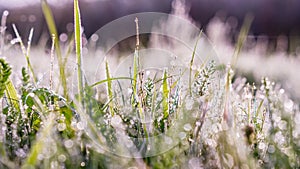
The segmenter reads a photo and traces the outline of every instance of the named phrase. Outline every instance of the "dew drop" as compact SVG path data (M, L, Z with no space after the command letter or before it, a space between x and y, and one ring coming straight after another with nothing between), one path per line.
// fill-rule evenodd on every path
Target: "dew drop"
M68 139L70 140L66 140L64 143L65 147L68 148L72 148L74 144L72 140Z
M188 132L188 131L192 130L192 126L188 123L183 126L184 130Z
M266 146L265 143L259 143L258 148L262 150L264 150Z
M99 36L97 34L93 34L91 37L91 40L95 42L99 39Z
M286 91L283 89L281 89L279 90L280 94L282 94Z
M59 162L63 162L62 163L66 161L66 156L62 154L58 156L58 157Z
M283 120L281 120L278 124L279 129L284 130L288 129L287 128L287 122Z
M66 128L66 124L64 123L59 123L57 126L58 131L64 131Z
M268 152L272 154L273 153L275 152L275 148L274 145L269 145L268 150Z

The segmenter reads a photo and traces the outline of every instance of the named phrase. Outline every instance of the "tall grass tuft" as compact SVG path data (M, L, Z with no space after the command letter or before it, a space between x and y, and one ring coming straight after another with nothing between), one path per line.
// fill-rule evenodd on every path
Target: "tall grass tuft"
M30 32L28 40L28 44L27 49L26 49L24 44L21 38L15 25L14 24L12 25L15 33L17 37L18 41L20 44L22 52L25 57L27 64L27 66L31 73L33 81L33 82L36 86L37 80L37 78L36 77L30 61L29 54L30 52L31 42L33 34L33 29L34 31L33 27L30 31Z

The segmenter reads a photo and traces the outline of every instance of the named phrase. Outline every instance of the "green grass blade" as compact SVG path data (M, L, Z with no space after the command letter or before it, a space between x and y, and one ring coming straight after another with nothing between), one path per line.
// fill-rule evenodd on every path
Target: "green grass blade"
M55 46L56 52L58 59L59 68L61 84L62 84L64 97L68 100L68 93L67 82L66 78L64 62L62 56L59 41L58 35L54 19L52 12L46 0L41 0L41 4L43 13L49 30L51 35L54 35L55 37Z
M0 59L0 94L0 98L2 97L4 93L5 93L8 99L10 104L19 112L20 112L19 102L19 98L18 97L17 92L12 82L9 78L9 77L11 74L11 68L7 62L3 59Z
M192 94L192 89L191 91L192 81L192 71L193 67L192 69L193 65L195 56L197 47L198 45L198 43L200 39L202 34L202 29L196 41L196 43L193 50L192 57L190 62L190 66L189 79L189 91L191 96Z
M11 80L10 79L6 85L6 92L5 92L9 100L10 104L14 106L14 107L18 112L20 111L19 102L19 98L17 94L17 92Z
M94 87L101 84L109 81L118 80L134 80L132 78L128 77L115 77L117 78L109 77L111 78L107 78L104 80L99 81L89 86L90 87Z
M168 118L169 114L169 91L170 93L167 77L168 79L167 70L164 70L163 78L163 82L162 86L163 88L163 95L162 99L163 98L162 102L163 110L163 115L164 119Z
M1 18L1 23L0 28L1 26L0 35L0 55L3 55L5 44L5 38L6 24L7 18L9 14L10 13L6 10L4 10Z
M114 115L113 104L114 106L113 101L113 93L112 86L112 82L111 80L107 80L107 92L108 100L110 100L109 106L110 112L112 116ZM109 67L107 59L106 61L106 69L105 67L106 71L106 77L107 79L111 79L111 77Z
M9 78L11 74L11 68L7 62L6 64L6 61L4 59L0 58L0 98L2 98L5 92L7 82L9 81Z
M78 0L74 0L74 19L75 41L76 54L77 62L77 69L78 87L78 100L81 104L82 103L83 93L83 85L82 68L82 45L81 28L81 23L80 12L79 7Z
M135 101L136 103L137 91L137 84L139 68L138 63L139 65L138 56L138 51L136 48L134 55L133 69L133 73L132 88L133 92L131 100L132 104L133 108L134 106Z
M231 66L234 70L234 68L236 64L240 53L244 43L246 39L252 22L254 18L252 15L247 15L245 18L243 25L238 37L238 41L236 45L235 49L231 62Z

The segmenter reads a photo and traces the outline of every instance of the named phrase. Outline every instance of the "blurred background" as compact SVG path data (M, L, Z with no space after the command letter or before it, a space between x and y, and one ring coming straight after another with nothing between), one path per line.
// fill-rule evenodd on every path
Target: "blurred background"
M239 0L187 0L182 2L185 13L190 20L205 32L212 42L221 61L225 64L229 62L234 50L234 46L237 40L238 35L246 15L252 15L254 18L237 66L236 74L246 76L250 82L259 82L261 77L268 76L290 92L294 99L300 99L300 84L299 67L300 63L299 59L300 51L300 0L253 0L249 1ZM158 12L171 13L175 6L173 0L80 0L79 2L85 38L89 39L99 28L113 20L123 16L139 12ZM38 46L49 47L49 35L46 23L42 12L41 5L39 0L0 0L0 14L8 10L6 37L7 41L11 40L15 38L11 25L15 23L22 38L27 39L31 28L34 27L34 32L32 46ZM73 32L73 0L47 0L53 12L59 35L61 41L65 43ZM19 62L15 59L11 59L11 62ZM85 49L85 53L92 52ZM31 55L39 55L36 52ZM34 60L39 63L38 59Z
M294 53L300 50L299 46L300 44L299 38L300 32L300 0L256 0L247 1L237 0L186 0L185 3L191 17L197 24L198 26L207 31L207 27L213 18L218 18L223 22L227 22L233 29L226 33L231 36L230 42L234 42L241 25L246 14L251 14L255 17L250 30L250 36L256 40L260 37L269 42L268 46L271 51L279 46L290 53ZM140 12L159 12L170 13L172 6L172 0L80 0L80 4L85 35L89 37L102 26L115 19L130 14ZM15 23L20 30L21 37L27 37L31 28L35 27L35 33L33 39L33 44L37 44L42 36L47 33L47 27L42 12L39 0L0 0L0 13L7 9L10 13L7 21L8 31L12 33L11 23ZM47 0L52 8L58 29L59 33L67 33L72 31L73 12L72 0Z

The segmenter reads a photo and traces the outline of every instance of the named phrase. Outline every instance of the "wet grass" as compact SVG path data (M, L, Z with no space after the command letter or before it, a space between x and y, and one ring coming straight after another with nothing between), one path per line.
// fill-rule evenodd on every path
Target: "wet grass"
M21 72L20 85L16 85L16 80L11 80L17 72L12 72L11 66L4 58L0 58L0 99L1 103L0 124L0 168L127 168L131 167L142 168L296 168L300 166L300 136L299 121L300 117L299 104L292 101L284 91L273 82L264 77L260 84L247 84L245 78L239 77L233 79L235 72L234 68L244 38L247 33L247 26L242 31L236 53L233 57L232 62L225 70L214 60L207 59L202 65L194 65L194 52L188 65L186 68L158 69L154 71L142 68L140 60L138 37L132 65L128 65L130 72L128 77L114 77L111 73L109 62L105 60L104 69L105 79L89 85L84 76L84 71L81 66L82 54L82 42L80 16L78 1L74 0L75 42L77 77L75 86L79 89L72 92L68 89L68 69L66 68L67 56L62 57L60 46L51 11L46 2L42 1L43 10L51 33L54 37L49 64L50 76L49 86L38 86L36 74L30 61L30 42L26 51L23 43L19 40L27 62ZM56 53L60 83L55 83L51 78L54 74L54 50ZM62 93L56 88L63 88ZM138 24L136 20L138 36Z

